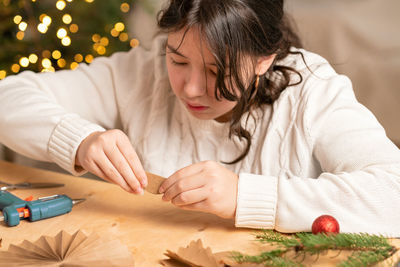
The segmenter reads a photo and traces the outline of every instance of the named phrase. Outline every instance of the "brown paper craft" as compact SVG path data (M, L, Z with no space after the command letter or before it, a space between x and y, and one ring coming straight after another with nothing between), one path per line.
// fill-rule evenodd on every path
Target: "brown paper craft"
M0 266L61 266L65 267L80 266L134 266L134 262L133 257L128 248L119 241L115 239L105 238L100 238L97 234L93 234L86 236L81 230L71 235L64 231L60 231L55 237L45 236L40 237L37 241L33 242L25 240L19 245L10 245L7 251L0 251Z
M177 260L181 264L187 264L185 266L197 267L201 266L214 267L219 267L224 265L219 263L218 263L209 247L203 248L202 242L200 239L196 241L192 241L186 248L179 248L177 254L169 250L164 254L176 262ZM172 265L173 261L163 260L162 263L165 266L180 266L178 265ZM165 265L169 263L171 265Z
M163 261L162 259L161 264L167 267L213 267L234 266L235 262L231 257L231 253L230 251L213 254L209 247L203 248L202 242L199 238L197 241L193 241L185 248L179 248L177 253L176 253L169 250L164 254L170 258Z
M161 260L161 264L166 267L260 267L265 266L260 264L244 263L237 263L232 257L232 251L226 251L212 254L210 247L204 248L200 239L196 241L192 241L186 248L179 248L177 253L173 252L169 250L164 254L170 258L168 259Z
M161 185L166 179L166 178L150 173L146 173L147 175L148 180L148 184L146 188L144 189L150 193L155 194L159 194L158 190Z

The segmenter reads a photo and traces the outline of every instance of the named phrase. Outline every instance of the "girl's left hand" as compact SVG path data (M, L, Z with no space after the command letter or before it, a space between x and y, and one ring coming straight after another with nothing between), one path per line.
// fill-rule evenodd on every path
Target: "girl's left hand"
M171 201L171 203L183 209L194 210L212 213L224 218L235 218L237 197L238 175L227 169L218 163L213 161L205 161L199 163L193 164L179 170L169 177L160 187L159 192L164 194L162 198L165 201Z

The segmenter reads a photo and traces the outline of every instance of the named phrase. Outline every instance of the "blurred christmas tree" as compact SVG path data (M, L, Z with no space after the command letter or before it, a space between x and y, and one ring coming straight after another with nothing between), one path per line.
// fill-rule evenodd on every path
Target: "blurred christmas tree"
M138 45L138 40L130 37L127 32L126 22L133 0L11 0L0 0L0 79L27 69L35 71L54 71L60 69L75 69L81 61L89 63L97 56L107 56L116 51L125 51Z

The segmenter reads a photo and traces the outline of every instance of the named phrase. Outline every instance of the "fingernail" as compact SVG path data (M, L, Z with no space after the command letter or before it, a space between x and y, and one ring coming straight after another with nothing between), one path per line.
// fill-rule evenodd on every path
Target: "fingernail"
M139 188L138 191L139 195L144 195L144 192L142 188Z

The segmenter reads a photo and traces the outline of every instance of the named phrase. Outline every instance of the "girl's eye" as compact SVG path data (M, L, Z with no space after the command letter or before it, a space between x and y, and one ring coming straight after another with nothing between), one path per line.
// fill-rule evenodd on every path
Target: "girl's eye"
M172 64L182 66L188 64L185 62L178 62L174 60L171 58L171 62Z
M210 69L209 71L211 75L216 76L216 72Z

